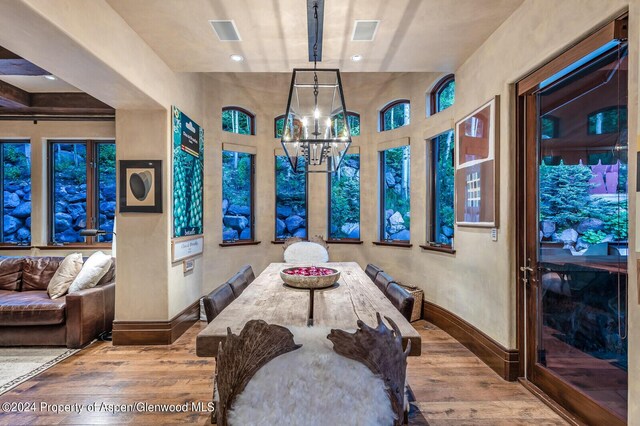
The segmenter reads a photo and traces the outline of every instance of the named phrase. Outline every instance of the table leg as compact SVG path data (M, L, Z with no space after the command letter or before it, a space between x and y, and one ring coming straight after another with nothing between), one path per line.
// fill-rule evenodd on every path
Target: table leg
M307 326L313 326L314 320L313 316L314 312L314 289L310 289L309 292L310 298L309 305L309 309L307 322Z

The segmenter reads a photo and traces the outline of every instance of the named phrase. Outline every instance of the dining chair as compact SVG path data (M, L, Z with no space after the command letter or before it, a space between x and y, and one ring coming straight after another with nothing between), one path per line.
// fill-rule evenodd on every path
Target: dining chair
M235 298L234 293L229 283L227 281L207 295L204 299L205 312L207 317L207 322L210 322L226 308Z
M413 296L405 289L398 284L393 282L388 285L386 292L387 297L391 302L400 312L407 320L407 321L411 321L411 317L415 300Z
M255 280L255 275L251 265L244 265L240 270L240 271L244 276L248 286L250 284Z
M287 247L284 253L284 259L286 263L309 263L313 264L320 263L325 263L329 261L328 251L321 245L317 243L304 241L302 242L297 242Z
M235 298L239 297L242 293L248 286L249 284L247 281L243 271L242 270L237 273L227 282L230 286L233 292Z
M395 281L390 275L382 271L380 271L376 276L374 280L375 285L385 294L386 294L388 286Z
M379 267L371 263L366 266L365 272L369 277L372 281L375 281L376 277L379 273L384 271Z

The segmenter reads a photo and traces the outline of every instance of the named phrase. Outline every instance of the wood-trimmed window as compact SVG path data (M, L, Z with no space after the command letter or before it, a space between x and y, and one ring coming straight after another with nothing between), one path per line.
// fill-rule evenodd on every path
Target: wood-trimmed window
M399 99L388 104L380 111L379 120L381 132L395 129L399 127L405 126L410 124L410 101L407 99Z
M49 179L48 216L48 245L95 245L110 246L116 209L116 169L115 142L111 140L48 140ZM79 236L82 229L101 229L107 231L107 234L94 237Z
M0 140L0 229L4 232L0 232L0 245L29 245L31 241L31 148L29 140Z
M431 207L429 229L429 244L438 247L452 248L454 235L454 193L455 189L454 184L455 169L454 164L454 131L450 130L431 139L431 163L429 181L430 181Z
M255 135L255 115L249 111L243 108L234 106L222 107L222 130L228 132L245 135Z
M328 173L328 241L353 242L359 242L361 237L360 226L360 153L347 153L343 159L338 170L334 173Z
M303 159L298 166L298 173L294 172L286 155L276 155L275 158L275 233L275 242L283 241L291 237L299 237L304 239L308 239L308 180L305 171L306 166Z
M255 196L254 192L255 172L255 155L242 152L223 150L222 155L222 207L223 211L222 226L223 244L244 243L255 240Z
M379 186L380 207L379 236L380 240L389 243L409 244L410 240L410 145L404 145L379 152L380 181Z
M281 138L284 130L285 118L285 114L277 116L274 120L274 137L277 138Z
M448 108L454 104L455 100L455 77L453 74L449 74L441 79L433 88L430 95L430 109L431 115L435 114Z

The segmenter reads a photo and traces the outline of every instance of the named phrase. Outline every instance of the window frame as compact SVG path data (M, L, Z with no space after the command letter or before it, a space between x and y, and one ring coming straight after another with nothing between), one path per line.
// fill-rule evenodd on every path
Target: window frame
M412 247L411 240L393 240L385 239L386 210L385 207L385 194L384 194L386 174L385 169L385 154L387 150L400 147L410 147L410 145L401 145L387 148L378 152L378 172L379 176L378 183L378 205L379 203L378 236L377 241L372 242L376 245L393 246L408 247ZM409 194L411 190L409 187Z
M436 229L435 229L437 213L437 203L436 201L438 192L437 187L438 154L437 149L438 138L450 132L454 133L454 129L450 129L427 140L430 145L428 152L431 157L428 162L430 169L428 179L428 189L430 192L429 224L428 225L428 240L426 245L421 248L426 249L431 249L444 252L455 253L452 245L436 242ZM454 170L454 203L453 207L455 212L455 133L454 136L454 141L452 149L452 159ZM455 238L455 220L453 224Z
M438 99L439 95L446 87L450 83L455 81L455 74L448 74L440 79L432 89L430 95L430 104L429 106L430 116L437 114L437 113L445 110L446 108L439 110L439 103Z
M222 239L220 246L224 247L229 246L258 244L261 242L256 240L256 232L255 225L256 221L255 214L255 186L256 164L256 154L241 152L240 151L226 150L223 148L222 152L233 152L244 153L250 156L251 161L250 162L251 169L250 176L250 202L251 220L250 224L251 228L251 238L248 240L226 240ZM222 174L221 186L225 177ZM224 198L224 194L222 191L221 200ZM221 224L223 224L224 216L222 218Z
M359 217L358 222L360 226L360 234L359 238L331 238L331 222L332 200L331 192L332 185L333 173L327 173L327 195L328 199L327 208L327 243L362 244L361 212L361 185L360 174L358 178L360 190L359 193L359 202L360 206L359 211ZM358 154L354 153L351 155L358 155L360 165L361 158L361 154L358 150ZM346 153L345 156L350 154Z
M391 131L399 128L408 126L411 123L402 125L393 129L384 129L384 116L387 111L392 108L400 104L408 104L411 111L411 103L409 99L397 99L387 104L380 110L379 115L379 132Z
M279 139L282 137L280 136L278 136L277 133L277 123L280 119L285 120L285 114L280 114L282 115L279 115L274 118L274 122L273 126L274 130L274 138ZM284 122L283 125L284 127Z
M224 132L246 136L256 136L256 123L255 125L256 118L255 114L248 110L244 108L237 106L224 106L221 111L221 128L223 132ZM242 113L248 116L250 120L250 134L244 134L232 132L227 131L222 128L222 114L226 111L237 111Z
M97 193L98 174L97 157L98 149L96 149L99 144L115 144L115 139L106 138L102 139L97 138L87 139L54 139L47 139L47 247L92 248L112 248L112 242L101 242L97 241L97 237L89 236L85 236L85 242L63 243L58 243L54 241L54 201L55 197L54 180L55 167L54 162L53 148L55 144L84 144L86 147L86 170L87 176L86 205L87 227L84 229L94 229L98 221L99 207L99 197Z
M346 116L347 114L347 122L349 121L349 117L357 117L358 119L359 124L360 132L358 135L354 135L351 133L350 134L351 137L359 137L361 134L361 116L359 113L352 111L347 111ZM351 130L351 126L349 122L349 128L351 132Z
M283 244L288 238L278 238L276 234L277 230L276 221L278 219L277 212L277 193L278 189L277 180L277 157L284 157L287 163L290 164L287 158L286 154L280 154L276 153L274 156L274 164L273 168L274 174L274 209L273 234L274 238L272 241L273 244ZM305 174L305 202L306 218L305 217L306 224L306 238L303 239L308 242L309 236L309 218L310 214L309 207L309 173L300 173L292 172L295 174Z
M8 144L27 144L31 147L31 141L28 137L23 139L17 138L8 138L6 139L0 139L0 160L2 160L2 169L0 169L0 193L4 194L4 149L3 145ZM7 248L30 248L33 244L33 233L31 233L31 240L29 243L25 244L17 242L12 242L0 241L0 247ZM0 216L0 229L4 229L4 195L0 198L3 204ZM30 182L32 186L32 166L31 162L29 166L30 172Z

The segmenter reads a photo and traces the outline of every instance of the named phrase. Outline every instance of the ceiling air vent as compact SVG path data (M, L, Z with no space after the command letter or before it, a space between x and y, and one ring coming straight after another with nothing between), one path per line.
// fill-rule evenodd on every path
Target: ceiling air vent
M211 20L209 21L218 37L220 41L242 41L236 27L234 20Z
M356 20L354 29L352 37L352 41L373 41L378 28L379 20Z

